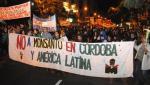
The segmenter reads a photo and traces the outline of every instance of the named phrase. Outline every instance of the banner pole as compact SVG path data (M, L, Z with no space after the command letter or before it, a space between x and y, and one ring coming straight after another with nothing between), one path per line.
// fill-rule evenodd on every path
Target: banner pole
M33 18L32 13L32 1L30 0L30 12L31 14L28 22L29 24L29 29L33 29L32 16Z

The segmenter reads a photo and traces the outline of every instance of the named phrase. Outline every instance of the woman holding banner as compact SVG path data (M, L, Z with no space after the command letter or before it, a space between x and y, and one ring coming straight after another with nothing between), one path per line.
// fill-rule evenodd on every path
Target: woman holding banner
M137 41L141 43L138 45L136 43L134 47L137 52L135 56L135 76L134 74L135 80L135 85L144 85L144 80L141 68L143 58L145 51L145 37L143 36L141 36L139 41Z
M135 85L148 85L146 84L147 80L146 81L147 77L147 71L144 71L148 69L147 65L148 66L147 64L150 62L150 59L149 61L145 61L149 59L144 60L146 59L144 58L148 58L149 52L148 47L150 50L150 46L148 46L147 41L145 37L145 35L142 35L140 39L141 39L141 43L139 45L135 45L135 48L137 51L135 58Z
M144 79L145 85L150 85L150 80L149 82L150 76L150 32L148 31L147 30L146 42L144 48L145 46L145 52L142 63L142 68Z

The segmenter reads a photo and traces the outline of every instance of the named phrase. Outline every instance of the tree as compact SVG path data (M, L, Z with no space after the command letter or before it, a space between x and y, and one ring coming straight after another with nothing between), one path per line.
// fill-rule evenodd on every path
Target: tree
M63 9L63 1L65 0L34 0L35 3L41 16L43 17L47 17L48 15L59 14Z

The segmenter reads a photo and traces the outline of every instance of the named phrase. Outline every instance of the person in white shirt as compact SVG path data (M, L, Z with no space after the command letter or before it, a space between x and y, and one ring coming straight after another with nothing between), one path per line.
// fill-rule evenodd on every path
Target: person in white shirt
M142 36L141 39L141 43L138 45L135 44L134 48L135 48L137 52L135 58L135 85L142 85L146 84L145 78L143 77L145 77L144 73L146 72L142 69L143 59L145 58L145 54L146 56L148 52L147 46L145 45L147 45L145 36Z
M65 30L61 30L60 35L60 39L58 40L64 41L68 41L68 39L64 31Z
M53 39L52 35L48 32L48 29L43 29L43 33L41 33L41 36L42 38Z
M150 85L150 80L149 82L150 76L150 43L148 40L144 45L145 52L143 57L142 64L141 68L143 73L145 85ZM149 37L150 37L150 36L149 35Z

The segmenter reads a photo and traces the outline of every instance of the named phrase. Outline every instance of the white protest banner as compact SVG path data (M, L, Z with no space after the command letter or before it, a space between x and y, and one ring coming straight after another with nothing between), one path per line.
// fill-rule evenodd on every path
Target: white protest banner
M134 42L120 42L100 43L91 43L71 42L67 42L54 40L29 36L24 35L12 34L13 33L9 34L9 55L11 59L20 62L31 65L40 67L56 69L59 70L72 73L81 75L97 77L118 78L127 77L131 77L133 73L133 48Z
M8 20L21 18L30 17L31 15L31 11L30 2L28 2L18 5L7 7L0 7L0 20Z
M38 17L34 15L33 16L33 22L32 20L33 24L33 27L34 29L38 27L38 26L41 27L42 27L42 21L40 21Z
M33 16L33 29L37 29L41 30L46 29L49 31L56 31L56 16L54 15L48 18L44 19L45 18L40 18L34 15Z

